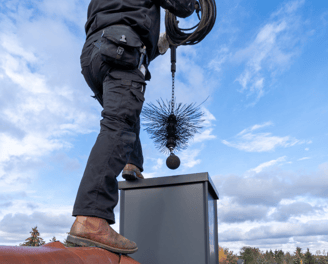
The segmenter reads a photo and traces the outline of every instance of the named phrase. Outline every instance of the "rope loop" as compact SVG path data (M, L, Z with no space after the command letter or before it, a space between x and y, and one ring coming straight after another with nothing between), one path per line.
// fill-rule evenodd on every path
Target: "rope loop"
M191 28L185 29L179 28L178 25L179 21L177 19L175 15L166 10L165 21L166 32L169 44L173 46L186 45L194 45L202 41L206 36L212 29L215 23L216 17L216 5L215 0L199 0L199 3L197 0L195 5L196 9L195 10L199 19L200 20L198 24ZM189 33L184 32L192 30L195 29L193 32ZM201 13L201 16L198 14Z

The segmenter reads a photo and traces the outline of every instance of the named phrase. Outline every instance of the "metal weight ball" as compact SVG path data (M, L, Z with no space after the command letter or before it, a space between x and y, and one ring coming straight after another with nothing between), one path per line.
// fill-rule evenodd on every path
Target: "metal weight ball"
M171 153L169 157L167 158L166 163L167 167L173 170L178 168L180 165L180 161L179 157L172 153Z

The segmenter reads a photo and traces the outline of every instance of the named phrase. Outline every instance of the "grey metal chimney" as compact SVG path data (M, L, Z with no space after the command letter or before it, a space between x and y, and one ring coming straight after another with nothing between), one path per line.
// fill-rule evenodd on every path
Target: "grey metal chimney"
M118 183L120 194L120 233L129 239L136 242L139 250L131 256L142 264L218 264L218 234L217 207L218 193L208 173L192 174L154 178L132 181L122 181Z

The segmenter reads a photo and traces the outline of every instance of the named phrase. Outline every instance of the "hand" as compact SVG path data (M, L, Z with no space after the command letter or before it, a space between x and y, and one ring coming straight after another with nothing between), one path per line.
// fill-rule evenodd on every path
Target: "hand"
M158 49L161 55L165 54L169 47L169 43L166 36L166 32L162 33L161 33L159 37L158 45Z

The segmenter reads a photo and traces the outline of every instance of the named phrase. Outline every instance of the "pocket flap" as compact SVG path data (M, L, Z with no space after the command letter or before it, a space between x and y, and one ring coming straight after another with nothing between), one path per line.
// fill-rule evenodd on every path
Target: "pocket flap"
M131 88L130 90L132 93L137 99L138 100L142 102L146 101L145 100L143 93L134 88Z
M123 46L136 47L141 47L143 44L139 37L129 26L121 25L114 25L104 29L103 32L102 37L106 38L112 41L117 44L119 44Z

